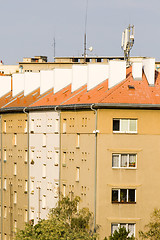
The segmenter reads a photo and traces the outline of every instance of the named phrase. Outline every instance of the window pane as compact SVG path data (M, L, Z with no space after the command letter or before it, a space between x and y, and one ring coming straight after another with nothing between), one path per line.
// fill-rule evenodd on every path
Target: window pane
M119 155L112 155L112 167L119 167Z
M127 236L131 237L133 235L134 237L135 233L135 224L128 224L129 235Z
M136 165L136 154L130 154L129 157L129 167L135 167Z
M120 192L120 202L126 202L127 200L127 189L121 189Z
M111 228L111 232L112 236L114 232L116 229L118 232L118 224L112 224Z
M112 190L112 202L118 202L118 190Z
M128 119L122 119L121 122L121 129L120 130L124 132L128 131Z
M128 155L126 154L121 154L121 167L127 167L127 163Z
M125 223L121 223L120 226L120 228L125 228L126 230L126 224Z
M129 189L128 192L129 190L128 201L129 202L135 202L135 189Z
M113 131L120 131L120 120L116 119L113 119Z
M137 131L137 120L135 119L130 119L130 124L129 131L135 131L133 132Z

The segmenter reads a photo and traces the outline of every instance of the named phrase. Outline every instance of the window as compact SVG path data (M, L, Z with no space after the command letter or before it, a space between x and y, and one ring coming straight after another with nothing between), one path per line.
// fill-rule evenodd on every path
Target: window
M59 132L59 119L56 119L55 122L55 128L54 132L57 133Z
M136 168L136 164L137 154L112 154L112 167L115 168Z
M28 182L29 181L25 180L25 187L24 192L27 193L28 189Z
M7 206L4 206L4 218L7 218Z
M57 166L58 166L59 162L59 150L56 150L55 152L54 165Z
M81 134L77 133L76 138L76 148L80 148L80 135Z
M14 191L14 204L17 204L17 193L18 192Z
M63 133L66 133L67 121L67 119L63 119Z
M30 130L31 133L34 133L34 119L31 119Z
M46 147L47 138L46 133L43 133L43 141L42 146L45 147Z
M32 179L30 187L31 194L34 194L34 181Z
M66 152L64 150L62 158L62 166L65 167L66 165Z
M46 178L46 164L43 164L42 171L42 178Z
M4 129L3 127L4 131L2 132L6 133L7 124L5 119L4 121Z
M34 210L31 210L31 220L34 219Z
M76 167L76 182L79 182L80 174L80 168L78 167Z
M66 184L63 184L63 195L65 198L66 194Z
M25 158L24 162L27 163L28 161L28 151L26 149L25 151L24 155L25 153L24 160Z
M111 232L112 236L114 232L116 229L118 231L119 228L125 227L128 232L129 229L129 236L128 234L129 237L134 236L135 238L135 224L133 223L113 223L115 224L111 224Z
M31 163L33 166L34 162L34 150L31 150Z
M25 122L24 133L27 133L28 127L28 123L26 119Z
M17 220L14 220L14 231L16 234L17 230Z
M112 189L112 203L136 203L136 190L134 189Z
M46 209L46 195L43 195L42 198L42 209Z
M17 174L17 163L14 163L14 176L18 175Z
M28 213L27 209L25 209L24 214L24 221L27 222L28 222Z
M7 190L7 180L8 179L4 178L4 182L3 189L6 190Z
M17 135L18 134L14 133L13 140L13 145L16 146L17 146Z
M3 154L4 152L4 162L8 161L7 160L7 152L5 148Z
M137 119L113 119L113 132L128 133L137 133Z
M58 182L55 182L54 193L54 198L58 198L59 189L58 184Z

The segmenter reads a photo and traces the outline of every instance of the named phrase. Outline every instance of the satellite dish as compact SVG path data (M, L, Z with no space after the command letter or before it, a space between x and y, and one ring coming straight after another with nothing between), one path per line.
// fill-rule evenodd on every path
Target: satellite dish
M90 53L91 52L93 51L93 47L91 46L89 49Z

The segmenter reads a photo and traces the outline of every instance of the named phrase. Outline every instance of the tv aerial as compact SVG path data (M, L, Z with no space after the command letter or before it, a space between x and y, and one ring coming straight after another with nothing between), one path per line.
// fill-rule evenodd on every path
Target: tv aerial
M123 49L124 53L124 61L125 59L128 67L130 64L130 52L133 46L134 42L134 25L129 25L128 28L126 28L122 34L122 39L121 48Z

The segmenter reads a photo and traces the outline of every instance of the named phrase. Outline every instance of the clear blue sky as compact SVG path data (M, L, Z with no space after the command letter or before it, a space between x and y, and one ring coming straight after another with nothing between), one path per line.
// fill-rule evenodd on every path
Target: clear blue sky
M12 0L0 0L0 60L2 59L5 64L15 64L23 59L23 57L32 57L36 55L44 55L48 56L49 61L53 61L53 38L56 37L56 56L80 56L83 52L83 41L86 5L86 0ZM135 24L135 43L131 53L132 56L143 56L154 57L160 61L160 27L160 0L88 0L87 42L87 47L93 46L94 50L92 54L107 56L118 56L123 55L121 48L121 35L123 30L130 24Z

